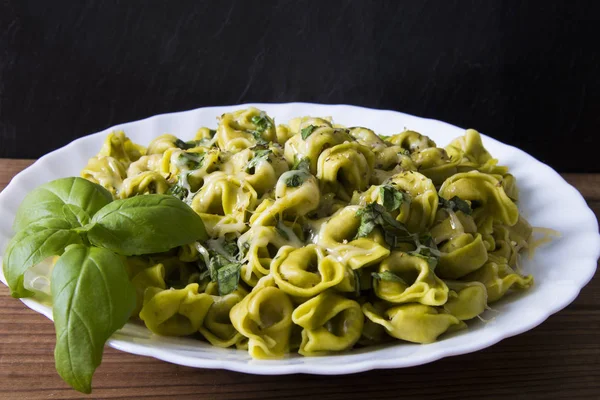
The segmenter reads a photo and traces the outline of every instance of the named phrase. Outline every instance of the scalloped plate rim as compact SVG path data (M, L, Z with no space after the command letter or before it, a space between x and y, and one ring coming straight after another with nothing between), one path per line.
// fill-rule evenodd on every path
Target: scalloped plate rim
M261 375L278 375L298 373L308 373L326 375L348 374L383 368L400 368L426 364L446 357L470 353L493 345L504 339L530 330L544 322L548 317L564 308L574 301L582 289L592 278L596 270L597 261L600 256L600 238L596 221L595 226L585 233L593 244L590 254L577 261L588 264L571 287L570 293L559 301L535 314L536 318L522 323L479 335L478 340L466 341L462 346L442 347L434 351L427 351L428 346L446 342L448 338L429 345L416 345L421 349L405 358L379 359L368 356L383 348L378 345L375 350L358 353L352 351L325 358L330 359L339 359L339 363L319 363L317 357L315 362L305 363L285 363L298 357L270 361L244 360L217 360L186 356L153 346L136 343L135 337L128 337L124 332L134 324L129 323L120 331L116 332L108 342L109 346L128 353L152 357L165 361L186 366L200 368L216 368ZM204 107L177 112L158 114L146 118L109 127L99 132L82 137L41 157L30 166L16 175L0 194L0 206L10 194L28 175L41 167L55 154L67 152L73 147L94 137L104 136L109 130L155 121L166 118L177 118L184 114L222 109L237 109L253 106L259 108L282 107L293 108L298 106L320 108L351 109L360 112L390 113L411 120L431 123L450 130L463 129L442 121L415 116L391 110L377 109L341 104L323 104L300 102L290 103L252 103L232 105ZM585 206L579 209L585 220L596 220L594 213L590 210L580 193L570 185L552 168L519 149L482 134L486 147L490 143L510 149L517 160L522 159L544 169L547 175L569 193L570 198ZM52 320L51 308L32 299L19 299L28 307ZM362 356L362 360L350 362L342 362L345 357ZM384 346L384 350L401 346L416 346L403 343ZM0 280L6 285L5 276L0 268ZM238 350L218 349L224 353ZM460 333L451 337L459 337Z

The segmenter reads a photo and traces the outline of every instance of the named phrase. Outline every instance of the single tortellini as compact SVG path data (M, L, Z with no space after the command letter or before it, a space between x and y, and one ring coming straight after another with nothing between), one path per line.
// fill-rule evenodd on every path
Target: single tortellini
M457 166L460 160L457 158L450 158L444 149L435 147L431 147L418 151L414 152L411 156L414 164L419 172L431 179L435 186L439 186L449 177L457 173Z
M229 113L223 114L220 118L217 130L217 144L222 150L231 151L236 151L254 146L258 144L267 144L270 142L276 142L277 138L275 126L273 119L263 112L251 106L250 108Z
M361 218L356 214L360 210L360 206L347 206L337 212L330 218L326 222L322 223L315 238L315 242L328 250L328 252L343 264L348 266L355 270L364 267L375 264L386 258L391 253L383 244L385 243L381 235L374 231L366 237L356 238L361 222Z
M273 280L269 277L264 277L257 285L242 301L232 307L230 314L230 318L235 329L248 339L248 351L253 358L262 359L282 358L290 349L290 339L292 332L292 313L294 309L292 302L286 293L275 286Z
M145 291L143 305L138 317L140 317L151 331L158 334L168 336L184 336L196 333L203 323L206 316L214 301L212 296L205 293L198 293L198 284L191 284L182 289L164 289L157 287L148 287Z
M435 148L436 146L435 142L428 137L417 132L409 130L405 130L399 134L392 136L388 138L388 142L392 143L393 145L397 145L411 153L429 148Z
M81 177L98 184L102 186L110 192L115 198L122 187L123 181L127 176L126 167L123 163L115 158L108 156L103 156L101 157L94 157L90 158L85 168L81 172Z
M136 273L131 279L131 281L136 290L136 299L137 297L136 307L131 315L137 316L143 307L144 301L144 294L147 288L151 287L164 290L166 289L164 265L160 263L150 267L147 267Z
M435 219L439 201L436 189L432 181L421 173L413 171L405 171L390 178L389 183L398 189L409 194L411 199L409 207L400 209L400 213L396 219L405 224L408 230L412 232L424 232L432 225Z
M325 354L329 352L349 350L359 340L363 328L364 320L359 303L328 291L326 291L301 304L293 311L292 318L293 322L303 328L302 337L299 353L306 356Z
M392 339L392 337L386 333L386 329L381 324L373 322L370 318L365 318L361 337L358 342L360 345L367 346L383 343ZM378 315L383 315L389 304L384 301L377 301L372 304Z
M434 242L439 245L440 243L444 242L464 233L476 234L478 228L472 216L464 213L461 211L456 211L438 208L435 225L431 228L430 233Z
M246 211L253 209L257 199L257 194L250 184L233 176L228 175L220 171L218 171L206 176L203 187L199 191L193 198L191 206L204 220L209 235L216 236L231 232L231 228L241 228L238 232L244 230L244 224L246 220ZM232 225L236 225L233 227L229 226L227 230L225 225Z
M387 333L395 338L415 343L420 343L424 344L434 342L442 334L448 331L453 327L460 327L464 326L459 319L449 313L441 312L435 307L419 304L405 304L389 308L382 313L369 303L365 303L362 307L363 312L366 317L373 322L381 325L386 329Z
M166 150L163 154L160 166L160 172L164 175L168 177L171 183L183 184L188 191L195 192L203 186L206 176L220 169L224 157L219 149L214 148L207 150L201 148L197 148L186 151L175 148L171 148Z
M320 192L318 183L316 178L308 172L301 170L294 170L283 173L279 178L275 190L276 201L271 201L265 202L265 205L257 209L258 217L251 219L252 226L261 225L275 225L279 216L286 218L294 218L303 216L314 210L319 206Z
M247 292L240 287L234 291L224 296L218 296L218 284L210 282L205 291L208 294L212 295L214 302L207 312L202 324L199 328L199 332L214 346L225 348L230 347L243 340L243 336L236 330L231 319L230 314L232 308L246 297Z
M519 212L516 205L506 194L500 182L491 175L482 173L477 171L472 171L465 173L458 173L448 178L442 185L439 191L439 196L450 199L457 196L472 203L473 208L482 208L485 215L490 215L498 222L511 226L517 223Z
M408 254L400 251L393 251L380 265L374 278L373 287L375 295L381 299L396 304L417 302L425 305L438 306L443 305L448 300L448 288L444 282L436 276L425 258Z
M161 168L162 158L162 154L153 154L140 157L137 161L131 163L127 170L127 177L132 177L147 171L153 171L160 172Z
M98 155L100 157L111 157L118 160L127 166L132 162L136 161L146 153L146 149L143 147L134 143L127 137L123 131L118 131L114 132L111 132L107 137Z
M481 137L477 131L472 129L467 129L464 135L453 140L445 149L453 159L459 160L458 168L458 172L467 172L473 170L478 170L487 173L499 174L503 175L507 173L507 168L497 166L497 160L493 159L483 145Z
M447 303L443 306L445 311L455 316L460 320L469 320L478 316L486 310L487 306L487 290L485 285L480 282L471 282L445 281L450 289L449 295Z
M324 192L333 192L340 198L344 200L350 200L354 191L364 191L368 186L370 181L374 160L373 152L367 147L355 142L336 145L322 152L318 158L317 169L317 178L319 179Z
M497 301L505 295L510 290L520 290L529 288L533 283L533 278L531 275L525 276L518 275L508 264L496 261L487 262L484 266L460 279L466 282L478 281L482 283L486 286L488 298L488 304Z
M306 117L297 117L290 120L288 124L290 131L294 134L300 133L302 129L312 126L317 127L323 126L326 127L333 127L332 121L331 117L325 117L325 118L305 116Z
M493 229L493 235L495 242L495 248L493 252L494 255L505 258L510 266L512 267L516 266L518 254L521 249L528 247L528 243L531 237L533 230L530 224L520 215L517 223L511 227L503 225L495 225Z
M167 150L173 148L177 148L181 149L176 143L181 140L175 136L171 134L164 134L157 137L151 141L149 145L147 150L147 154L150 155L163 154Z
M165 178L160 173L153 171L147 171L127 178L123 181L121 189L118 196L123 199L137 195L144 194L165 194L169 189L169 185Z
M290 168L282 154L282 150L276 147L266 148L255 148L251 149L246 149L239 152L232 156L222 168L224 172L240 176L254 188L259 196L264 194L275 186L280 176Z
M445 279L457 279L483 266L488 259L488 255L486 247L480 234L464 233L454 237L446 242L440 247L441 255L438 265L436 268L436 274Z
M360 144L370 148L375 152L379 152L384 150L387 146L383 140L373 131L370 129L362 127L350 127L349 130L349 134Z
M270 271L278 287L289 295L300 297L313 297L329 288L341 283L346 276L346 267L330 256L326 256L324 249L323 249L313 243L301 248L296 248L289 246L282 247L279 251L271 264Z
M281 124L276 126L276 131L277 143L278 143L283 146L287 140L293 136L296 132L294 132L290 129L289 125Z
M281 247L288 246L298 248L304 245L303 241L299 237L300 232L297 231L297 225L290 228L283 222L273 226L253 226L238 239L244 253L244 258L247 262L242 266L241 273L241 278L248 284L254 287L259 279L264 276L269 274L272 262Z
M318 126L310 125L304 129L310 129L310 135L307 136L300 132L291 137L285 144L284 156L289 164L293 165L300 160L307 159L310 167L310 171L313 175L317 173L317 166L319 157L324 150L346 142L350 142L355 141L346 129L338 129L327 126Z

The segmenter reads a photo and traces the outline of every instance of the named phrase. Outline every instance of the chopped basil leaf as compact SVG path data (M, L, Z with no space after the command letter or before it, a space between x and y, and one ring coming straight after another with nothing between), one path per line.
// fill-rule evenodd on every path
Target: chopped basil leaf
M302 170L309 171L310 169L310 160L307 156L303 158L297 159L292 168L292 170Z
M242 265L239 263L231 263L221 267L217 273L217 279L218 285L219 295L223 296L228 294L232 292L237 289L239 282L241 269Z
M183 187L180 182L179 182L169 188L167 192L167 194L171 195L183 201L188 195L189 194L189 190Z
M401 191L390 185L384 185L380 187L380 197L382 201L383 205L387 210L391 212L397 210L401 207L402 203L411 199L408 194Z
M174 143L176 147L180 148L178 149L186 150L197 147L202 144L206 142L204 139L196 140L192 140L185 142L181 139L177 139Z
M265 112L261 111L261 113L257 116L253 116L250 121L255 125L257 129L249 131L255 139L257 144L264 145L268 144L268 140L267 142L262 136L262 135L266 130L272 128L273 124Z
M464 200L463 200L457 196L452 197L450 200L446 200L446 199L440 196L439 201L440 207L443 208L454 211L461 211L465 214L470 215L472 214L472 209L470 205Z
M441 254L432 238L430 234L426 234L416 239L416 243L417 247L415 250L408 252L408 254L426 259L430 266L433 271L437 265Z
M262 149L258 150L254 150L254 156L249 162L246 168L246 171L249 172L253 171L253 169L257 167L260 162L264 161L268 161L269 157L269 155L273 152L269 149Z
M205 154L184 152L179 155L177 161L178 165L186 167L189 170L195 170L201 168L204 160Z
M298 187L302 185L304 181L304 178L299 174L293 174L293 175L286 179L285 182L286 186L291 187Z
M373 278L377 279L375 280L388 281L395 282L405 284L403 285L409 286L404 280L394 273L390 271L384 271L380 273L374 272L371 274Z
M309 125L301 130L301 136L303 140L306 140L314 131L317 127L313 126L314 125Z
M359 210L356 215L362 219L356 237L365 237L371 233L375 227L380 227L384 234L384 238L387 244L394 248L399 242L414 241L414 237L406 228L402 223L393 218L383 206L377 203L371 203Z

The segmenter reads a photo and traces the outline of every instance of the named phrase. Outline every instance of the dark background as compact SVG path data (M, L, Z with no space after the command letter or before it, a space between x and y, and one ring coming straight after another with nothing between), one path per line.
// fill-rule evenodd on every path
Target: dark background
M523 149L562 172L600 172L598 150L600 143L600 1L242 1L64 1L0 0L0 157L34 158L82 136L116 124L160 113L221 104L300 101L351 104L402 111L476 129Z

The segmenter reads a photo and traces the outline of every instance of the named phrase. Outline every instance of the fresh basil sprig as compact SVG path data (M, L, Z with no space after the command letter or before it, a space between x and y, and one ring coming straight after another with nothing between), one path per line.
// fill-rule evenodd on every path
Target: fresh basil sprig
M27 297L35 294L24 288L24 274L31 267L51 256L60 256L53 269L51 281L51 291L53 298L53 311L57 339L55 351L56 369L63 379L77 390L90 394L93 373L101 361L103 348L109 337L126 323L136 305L135 289L129 281L121 255L147 254L161 252L189 243L207 238L202 220L189 206L172 196L154 194L113 201L110 193L100 186L81 178L63 178L43 185L28 194L18 210L14 226L17 233L9 243L5 253L3 269L13 297Z

